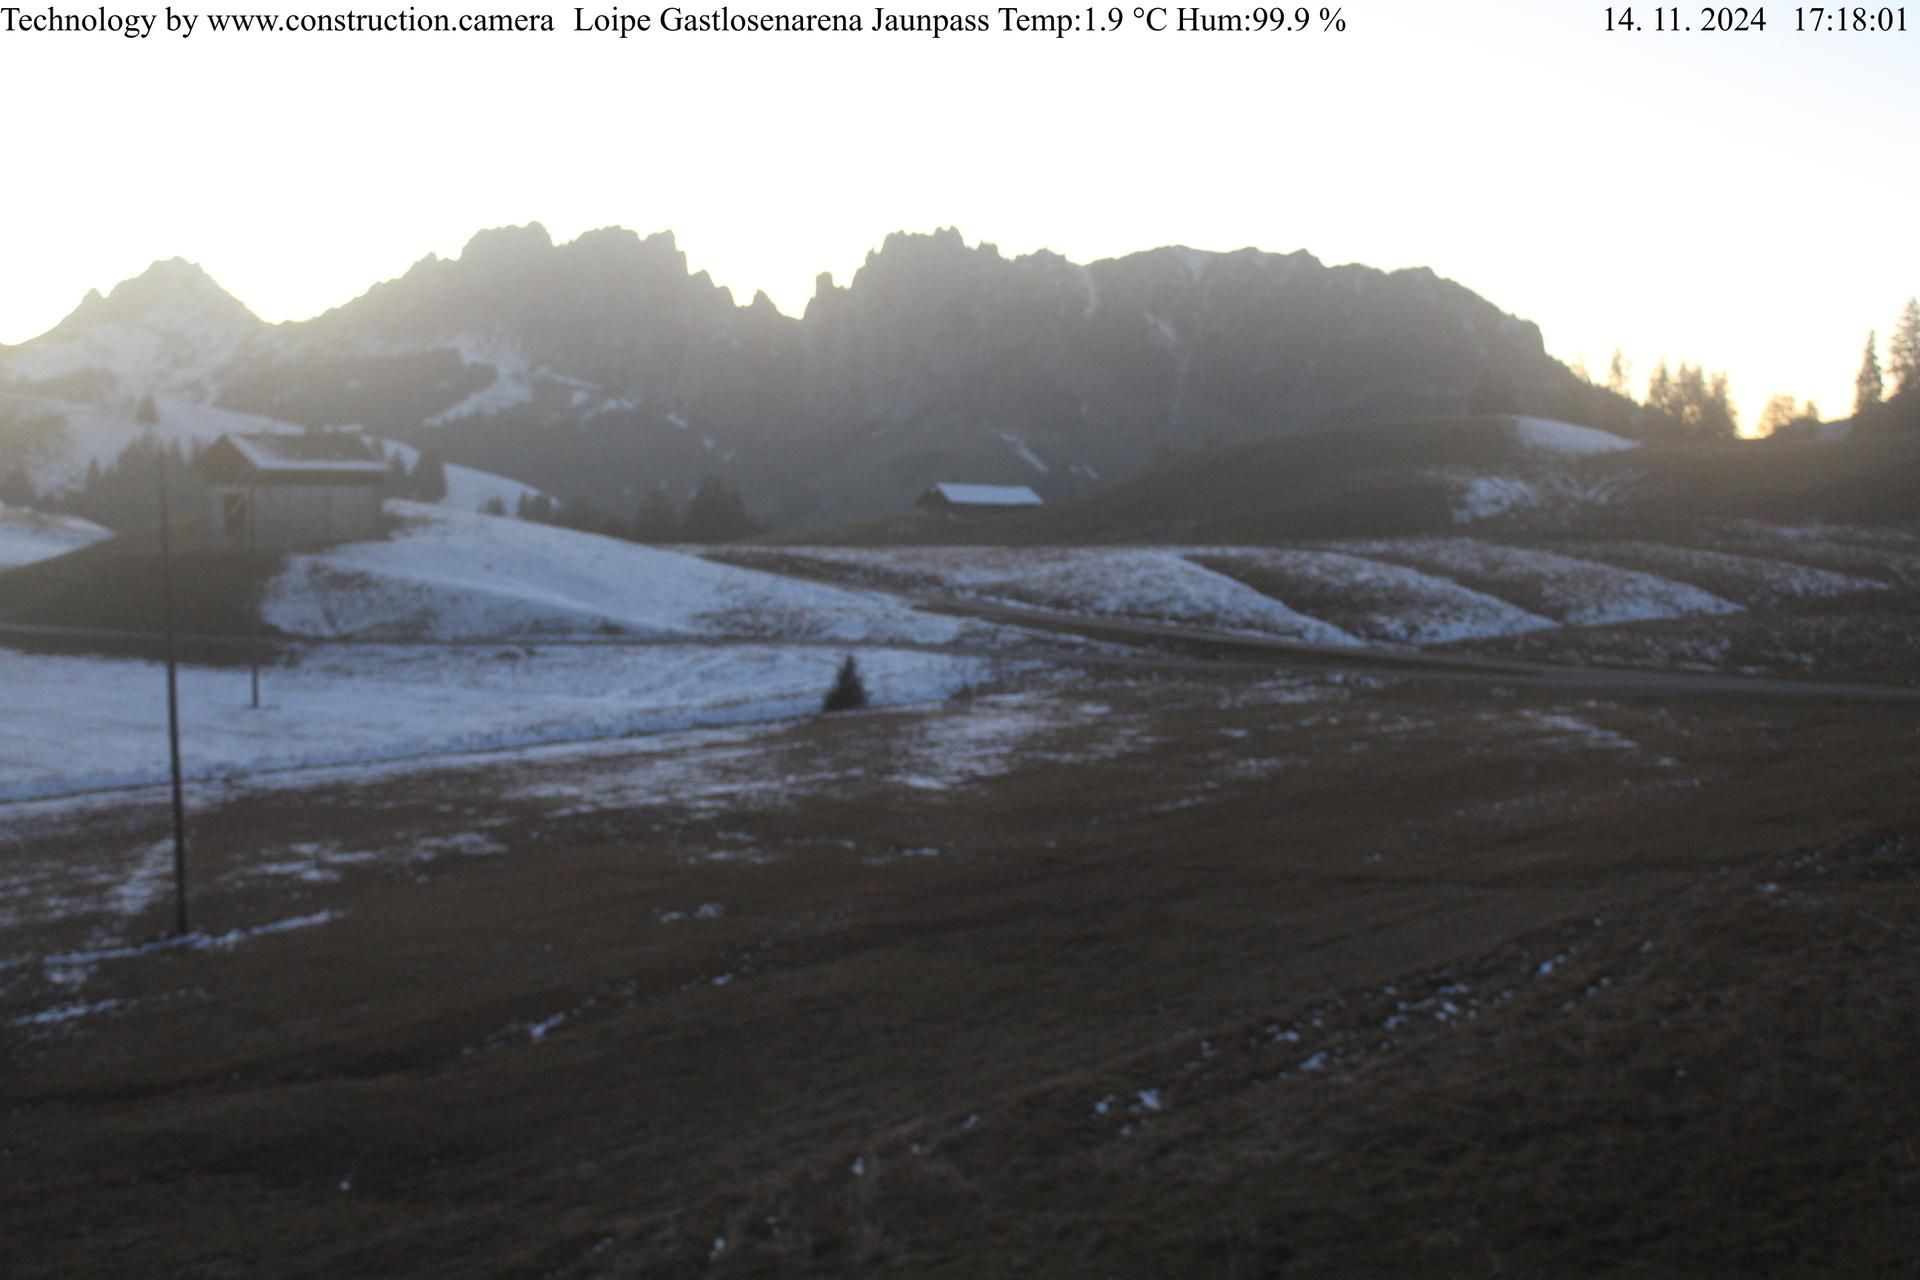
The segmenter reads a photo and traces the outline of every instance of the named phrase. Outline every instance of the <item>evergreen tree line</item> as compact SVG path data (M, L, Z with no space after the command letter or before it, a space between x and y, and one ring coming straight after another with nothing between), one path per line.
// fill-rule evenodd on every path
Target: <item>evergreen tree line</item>
M1887 346L1888 358L1884 373L1880 364L1876 331L1869 330L1861 365L1856 377L1855 416L1869 414L1888 399L1900 397L1920 387L1920 301L1910 296L1897 318Z
M657 486L641 500L631 520L624 520L586 502L563 502L544 494L522 494L511 514L517 518L645 543L722 543L761 532L764 528L748 511L739 492L717 477L706 477L681 512L664 486ZM509 515L504 500L490 497L481 509L493 515Z
M118 531L157 525L159 517L159 467L164 458L169 505L174 517L203 515L209 507L210 488L194 464L204 450L202 443L162 442L150 433L134 439L104 468L97 460L90 462L80 489L39 497L22 473L7 478L0 500L78 516Z
M1734 439L1738 434L1737 415L1726 373L1706 371L1702 365L1682 363L1672 368L1663 357L1649 376L1645 402L1636 401L1631 390L1632 364L1618 348L1612 354L1603 382L1596 382L1584 365L1576 363L1572 370L1581 385L1590 388L1601 413L1584 417L1568 416L1567 420L1632 435L1706 441Z
M1881 413L1882 405L1920 391L1920 300L1910 297L1898 314L1886 345L1887 361L1882 367L1877 330L1869 330L1855 382L1854 417L1880 426L1891 420ZM1800 407L1790 395L1776 395L1770 398L1757 423L1757 434L1770 435L1778 431L1810 427L1821 422L1818 407L1810 400ZM1911 421L1920 422L1920 415L1909 410Z
M448 488L444 462L438 450L430 446L419 450L412 468L408 467L403 456L397 452L388 456L389 472L386 487L387 496L435 503L447 497Z

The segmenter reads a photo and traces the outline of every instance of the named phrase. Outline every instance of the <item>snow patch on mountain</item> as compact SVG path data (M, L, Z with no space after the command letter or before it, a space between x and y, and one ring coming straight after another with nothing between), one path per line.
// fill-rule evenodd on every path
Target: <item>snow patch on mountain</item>
M150 429L157 439L170 443L210 442L223 433L269 433L298 431L297 427L262 416L231 411L197 401L188 392L160 391L153 393L160 421L149 429L135 419L133 406L108 407L32 397L9 397L16 403L57 416L63 421L53 440L36 454L26 468L30 480L40 492L78 490L82 485L90 462L105 467Z
M1003 431L999 433L1001 439L1007 443L1021 459L1041 474L1048 474L1052 468L1033 452L1025 439Z
M533 401L535 393L532 369L528 361L512 345L472 335L459 335L448 343L458 351L465 365L490 367L495 373L494 380L461 400L424 420L425 426L441 426L464 418L495 414Z
M192 392L197 399L212 399L212 377L232 361L246 341L265 326L195 265L175 259L154 264L147 272L116 287L107 298L91 293L76 311L52 331L5 353L5 369L16 379L27 383L46 382L92 371L104 376L108 400L132 402L157 388Z

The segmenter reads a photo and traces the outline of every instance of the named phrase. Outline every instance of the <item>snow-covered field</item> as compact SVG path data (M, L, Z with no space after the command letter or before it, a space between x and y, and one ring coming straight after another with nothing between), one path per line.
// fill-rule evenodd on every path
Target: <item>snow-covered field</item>
M285 571L269 588L264 620L285 632L301 636L427 639L545 635L738 636L931 643L993 638L1000 630L919 611L898 599L715 563L699 557L507 518L483 516L414 503L388 504L404 523L393 538L290 557Z
M94 523L74 517L48 514L0 503L0 570L34 562L63 554L111 536L110 531Z
M1592 626L1675 617L1722 615L1740 611L1738 605L1686 583L1538 549L1510 547L1463 538L1443 539L1366 540L1339 544L1338 549L1371 558L1382 559L1446 577L1513 602L1569 626Z
M1223 566L1229 572L1257 575L1262 585L1270 584L1279 597L1314 600L1304 607L1349 632L1377 642L1428 645L1549 628L1557 624L1492 595L1467 588L1447 578L1396 564L1337 551L1292 549L1226 547L1185 553Z
M1885 582L1786 560L1643 542L1589 544L1568 549L1581 556L1691 582L1748 608L1768 608L1800 600L1821 599L1856 593L1887 590Z
M281 770L363 763L795 717L816 712L842 655L827 647L694 644L629 648L504 646L441 648L332 647L306 652L294 665L269 667L263 674L263 708L252 710L247 670L188 667L180 673L183 758L187 775L195 780L241 777ZM162 782L168 771L163 668L156 663L124 659L29 655L0 649L0 802ZM1015 668L999 660L877 649L861 651L860 665L872 701L883 706L940 700Z
M1789 562L1810 565L1848 574L1883 575L1909 587L1920 588L1920 525L1863 527L1822 524L1776 525L1745 521L1733 524L1725 532L1734 550Z
M1172 622L1281 637L1312 644L1353 645L1359 640L1334 625L1298 612L1277 599L1195 563L1177 550L1129 548L1022 548L946 547L877 549L810 547L780 549L783 556L853 571L862 578L897 589L936 591L962 598L1019 604L1090 615Z

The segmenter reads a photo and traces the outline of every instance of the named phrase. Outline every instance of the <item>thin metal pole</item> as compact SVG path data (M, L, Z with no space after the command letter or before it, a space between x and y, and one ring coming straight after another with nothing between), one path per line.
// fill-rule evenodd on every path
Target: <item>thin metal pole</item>
M156 439L160 511L161 566L172 800L172 812L176 890L176 933L183 936L189 932L186 880L186 853L184 811L179 729L174 603L171 562L170 515L166 477L167 447Z
M255 587L252 603L252 643L250 647L251 667L251 709L260 709L260 674L261 624L260 617L262 602L260 597L261 577L257 546L257 489L248 488L248 558L251 576Z

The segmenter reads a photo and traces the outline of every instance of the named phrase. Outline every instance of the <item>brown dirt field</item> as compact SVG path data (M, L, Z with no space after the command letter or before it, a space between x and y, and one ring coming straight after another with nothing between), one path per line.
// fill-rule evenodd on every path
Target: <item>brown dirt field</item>
M165 894L124 918L101 902L119 868L151 863L167 819L154 793L81 808L0 811L0 867L38 895L0 917L0 1022L6 1034L0 1213L12 1275L660 1275L872 1272L940 1275L1903 1274L1913 1255L1915 906L1920 718L1912 708L1802 703L1603 701L1459 685L1221 678L1089 680L1072 691L466 762L430 772L323 776L191 795L195 927L222 942L86 960L72 954L166 929ZM324 912L326 923L254 935L230 932Z

